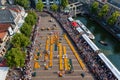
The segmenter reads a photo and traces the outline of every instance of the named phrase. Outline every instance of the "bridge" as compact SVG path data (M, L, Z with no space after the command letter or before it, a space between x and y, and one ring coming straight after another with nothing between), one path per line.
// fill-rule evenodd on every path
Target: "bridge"
M77 2L69 4L70 14L72 16L76 16L78 14L84 14L85 12L81 6L83 5L83 4L79 2Z

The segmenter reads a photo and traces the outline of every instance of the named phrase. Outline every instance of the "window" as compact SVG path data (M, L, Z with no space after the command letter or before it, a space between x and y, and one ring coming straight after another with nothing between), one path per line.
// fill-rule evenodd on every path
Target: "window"
M49 1L53 1L55 0L51 0Z
M118 21L117 25L120 26L120 23Z
M5 52L5 49L1 50L4 52Z
M44 2L47 0L42 0Z
M51 6L53 3L50 3Z

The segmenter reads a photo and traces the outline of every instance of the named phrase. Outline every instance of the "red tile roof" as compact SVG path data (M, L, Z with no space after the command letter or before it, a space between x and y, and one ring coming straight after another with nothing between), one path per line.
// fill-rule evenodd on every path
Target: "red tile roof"
M0 32L0 39L2 40L5 36L7 32L8 31L4 32Z
M12 10L18 13L19 12L21 12L21 10L17 8L9 8Z
M3 32L7 31L8 29L11 25L9 24L4 24L0 23L0 33Z

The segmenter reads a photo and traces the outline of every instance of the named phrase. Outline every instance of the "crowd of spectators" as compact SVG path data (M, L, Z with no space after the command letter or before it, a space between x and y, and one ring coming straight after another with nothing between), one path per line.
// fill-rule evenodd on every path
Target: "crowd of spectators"
M91 73L93 73L94 76L96 80L118 80L111 71L102 60L98 55L98 52L93 51L92 49L87 42L88 41L85 41L83 37L81 36L83 35L79 35L76 30L72 27L69 21L67 21L67 17L63 17L67 15L61 14L57 14L55 15L54 13L54 16L56 19L61 25L71 38L75 44L78 50L79 50L79 54L82 59L83 59Z
M35 41L38 29L38 26L40 22L40 18L38 18L39 20L38 19L38 24L33 27L32 33L30 38L32 42L27 48L27 53L25 62L25 66L22 68L21 69L23 77L21 78L24 80L32 80L32 62L34 50L35 43L36 39Z

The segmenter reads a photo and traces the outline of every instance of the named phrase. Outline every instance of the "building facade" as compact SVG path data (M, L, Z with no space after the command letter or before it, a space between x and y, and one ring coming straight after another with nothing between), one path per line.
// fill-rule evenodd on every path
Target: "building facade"
M10 31L11 27L12 26L8 23L6 24L4 23L0 23L0 58L1 58L5 55L7 46L7 42L9 41L10 37L9 35L13 33L13 31Z
M43 4L44 2L44 7L49 8L50 8L51 5L55 3L55 4L59 5L61 1L62 0L42 0ZM38 0L35 0L35 4L39 3L38 2Z
M0 0L0 6L6 5L4 4L8 1L4 0Z
M12 6L7 6L0 9L0 58L2 58L5 54L9 46L7 46L7 44L10 45L8 43L10 39L15 33L19 32L19 28L21 27L24 22L24 18L27 16L27 12L26 14L25 11L23 7L16 5L10 5Z

